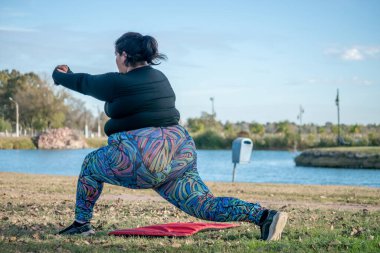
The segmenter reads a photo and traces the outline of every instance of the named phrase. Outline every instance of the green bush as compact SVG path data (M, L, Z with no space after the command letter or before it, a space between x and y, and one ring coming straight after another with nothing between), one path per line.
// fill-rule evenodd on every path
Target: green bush
M350 143L350 146L368 146L369 144L368 138L364 136L365 137L359 137L347 136L344 138L346 142Z
M231 148L231 144L229 139L227 137L227 139L222 136L217 132L212 130L208 130L204 132L193 137L195 143L197 148L200 149L226 149Z
M369 133L368 136L368 141L370 146L380 146L380 134Z
M36 149L36 148L32 141L30 137L1 137L0 140L0 149Z
M93 148L99 148L107 145L107 138L86 138L85 140L88 146L88 147Z
M3 118L1 116L0 121L0 132L10 131L12 130L11 123Z
M301 150L302 149L312 148L318 146L317 135L313 134L308 134L305 136L303 136L302 140L299 146L300 146Z
M255 135L252 140L253 142L254 148L257 149L262 149L267 148L267 146L265 140L261 137Z
M319 143L317 143L316 147L332 147L337 146L337 143L335 138L329 137L321 137Z
M289 148L288 146L288 142L289 142L285 135L270 135L264 137L264 140L266 144L267 148L271 149L284 148Z

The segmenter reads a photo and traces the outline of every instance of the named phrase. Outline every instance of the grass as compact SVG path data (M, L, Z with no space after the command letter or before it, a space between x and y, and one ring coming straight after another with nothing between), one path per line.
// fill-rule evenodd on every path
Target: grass
M30 137L0 137L0 149L34 149L36 148L32 141Z
M85 138L85 142L86 142L89 148L99 148L103 146L106 146L107 144L107 138L105 137L101 138L98 137L94 138Z
M249 201L258 201L268 207L287 211L290 216L289 222L284 232L282 240L277 242L264 242L259 240L259 228L249 223L240 223L241 227L223 230L201 232L190 237L180 238L111 237L107 235L110 230L171 222L201 221L187 215L162 199L152 190L133 190L109 185L105 185L102 195L95 208L93 224L97 232L96 236L88 237L75 236L69 237L54 234L72 221L75 198L76 177L38 175L9 173L0 173L0 252L209 252L380 252L380 189L362 187L266 184L238 183L206 183L216 196L233 196Z

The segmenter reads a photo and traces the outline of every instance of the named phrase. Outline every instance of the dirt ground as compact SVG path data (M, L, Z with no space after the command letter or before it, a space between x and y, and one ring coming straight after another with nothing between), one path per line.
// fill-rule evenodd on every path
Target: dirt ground
M98 233L90 238L60 236L55 234L72 222L74 214L76 183L77 177L25 174L0 172L0 252L178 252L311 252L340 252L344 251L359 252L377 252L380 248L380 188L339 186L237 183L205 182L215 196L224 196L235 197L250 202L258 202L267 208L286 211L290 216L281 241L274 243L268 243L259 240L260 229L247 222L239 222L240 226L232 229L199 233L186 239L168 238L144 238L140 237L120 238L109 237L107 233L115 229L136 227L173 222L193 222L202 221L186 214L163 199L154 190L133 190L106 184L94 210L93 226Z

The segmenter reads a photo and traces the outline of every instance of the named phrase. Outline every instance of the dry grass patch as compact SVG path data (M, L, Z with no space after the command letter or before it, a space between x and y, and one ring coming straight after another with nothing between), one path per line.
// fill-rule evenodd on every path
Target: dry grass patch
M281 241L270 243L259 241L259 228L251 224L241 223L241 227L217 231L202 232L187 238L155 238L135 237L121 238L107 236L109 230L171 222L201 221L187 215L163 200L153 190L132 190L114 186L105 185L103 193L95 208L93 224L98 234L89 238L78 236L71 237L54 234L72 221L75 198L76 177L0 173L0 252L143 252L250 252L254 251L277 252L322 252L329 251L378 252L380 248L380 207L379 200L380 192L378 188L335 186L318 186L236 183L207 183L216 196L234 196L249 201L259 201L271 208L278 208L289 212L290 218Z

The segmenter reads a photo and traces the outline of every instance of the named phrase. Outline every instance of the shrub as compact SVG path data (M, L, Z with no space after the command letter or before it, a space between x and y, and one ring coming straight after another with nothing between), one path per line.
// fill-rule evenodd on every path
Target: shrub
M289 141L286 135L271 135L263 137L266 144L267 148L271 149L282 148L289 148L288 145Z
M317 147L332 147L337 146L337 143L335 138L329 137L324 137L326 136L322 137L321 136L319 143L318 142Z
M86 138L85 140L88 146L88 147L93 148L99 148L107 145L107 138Z
M369 133L368 136L369 145L372 146L380 146L380 136L379 134Z
M0 118L0 132L10 131L12 130L11 123L3 118Z
M0 140L0 149L34 149L36 148L32 141L30 137L1 137Z
M208 130L196 136L194 136L194 141L198 149L226 149L231 147L231 143L226 143L230 141L227 137L227 139L222 136L217 132L212 130Z

